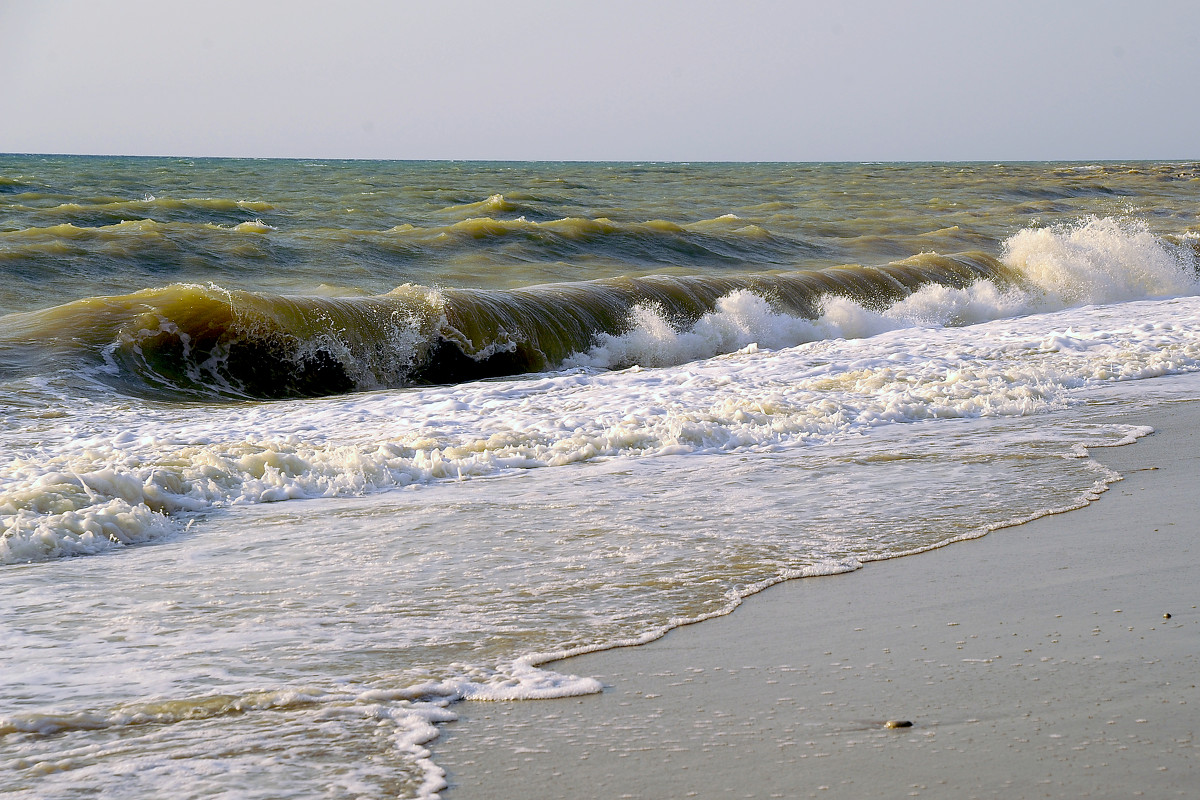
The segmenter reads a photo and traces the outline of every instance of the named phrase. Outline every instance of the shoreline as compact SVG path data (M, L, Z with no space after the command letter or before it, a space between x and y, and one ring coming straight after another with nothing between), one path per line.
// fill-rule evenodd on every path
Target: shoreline
M1170 402L1119 421L1151 425L1157 432L1130 446L1092 450L1091 457L1125 476L1089 505L914 556L870 563L852 573L783 582L747 599L729 615L678 628L650 644L583 654L546 665L557 671L601 678L604 694L551 700L458 704L459 722L447 726L431 749L448 776L447 800L478 798L845 797L974 797L1187 796L1200 774L1198 671L1200 667L1200 555L1192 522L1200 513L1194 478L1200 471L1200 401ZM887 720L912 721L912 727L886 728Z

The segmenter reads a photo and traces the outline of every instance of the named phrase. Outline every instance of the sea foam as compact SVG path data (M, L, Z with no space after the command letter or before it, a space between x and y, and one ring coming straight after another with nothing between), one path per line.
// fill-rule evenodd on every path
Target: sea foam
M80 439L69 425L0 466L0 563L89 554L159 538L179 529L188 514L238 504L360 494L424 483L603 459L778 448L829 442L883 425L945 418L1035 414L1070 403L1069 391L1092 382L1133 379L1200 368L1200 324L1191 299L1172 309L1172 320L1110 327L1101 313L1063 312L1064 330L1055 315L1028 317L1047 308L1195 292L1194 263L1138 224L1096 219L1065 227L1022 231L1006 243L1006 259L1027 278L1026 286L1002 288L986 280L961 288L927 285L882 312L830 295L816 320L778 313L767 299L742 289L721 298L713 311L682 331L651 306L637 307L627 334L598 336L596 346L571 358L561 371L532 378L241 407L208 406L183 421L174 413L136 409L91 421L81 407L80 425L97 425L95 435ZM952 327L976 323L969 335Z
M746 289L721 297L714 310L681 331L659 307L641 304L632 311L625 334L598 334L594 346L567 359L565 365L620 369L635 364L650 367L671 366L751 347L778 349L824 339L865 337L904 327L959 326L1082 305L1195 294L1200 290L1195 253L1191 248L1175 246L1154 235L1142 221L1092 217L1073 224L1024 229L1005 241L1003 261L1023 279L1018 286L1002 286L989 279L962 288L928 283L883 311L874 311L844 297L828 294L820 301L820 314L816 321L777 311L769 300Z
M1189 248L1173 246L1153 234L1143 221L1092 217L1077 223L1022 230L1004 243L1004 260L1027 278L1032 285L1044 293L1046 307L1065 307L1084 304L1116 302L1196 293L1198 289L1195 252Z

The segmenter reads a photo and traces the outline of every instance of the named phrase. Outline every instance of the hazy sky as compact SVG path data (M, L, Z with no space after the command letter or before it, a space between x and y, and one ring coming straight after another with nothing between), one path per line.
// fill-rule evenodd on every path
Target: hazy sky
M106 0L0 0L0 152L27 152L430 159L777 160L962 160L1200 158L1200 1L1122 2L903 2L702 2L436 1L424 2L118 2Z

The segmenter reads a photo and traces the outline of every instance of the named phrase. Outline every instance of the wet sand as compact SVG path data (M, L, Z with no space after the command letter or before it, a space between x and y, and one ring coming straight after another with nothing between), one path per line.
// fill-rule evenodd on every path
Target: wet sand
M852 574L787 582L750 599L731 615L680 629L649 645L585 655L550 665L558 671L597 676L607 685L603 695L536 702L458 704L459 723L447 726L433 747L436 761L448 770L446 800L526 798L1055 797L1193 797L1200 782L1200 691L1200 402L1175 402L1132 422L1154 426L1156 433L1131 446L1093 451L1093 457L1126 476L1092 505L921 555L868 565ZM911 721L911 727L887 728L887 720Z

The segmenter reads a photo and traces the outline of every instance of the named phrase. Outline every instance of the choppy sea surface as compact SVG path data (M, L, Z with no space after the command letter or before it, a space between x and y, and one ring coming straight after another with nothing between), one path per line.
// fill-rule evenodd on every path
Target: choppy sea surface
M599 682L538 667L552 656L649 640L684 622L726 612L748 595L780 580L855 570L867 562L920 552L1091 501L1118 477L1090 456L1149 432L1112 420L1195 386L1176 377L1200 371L1200 163L874 164L614 164L200 160L0 155L0 792L26 797L430 797L447 792L434 741L458 702L599 692Z

